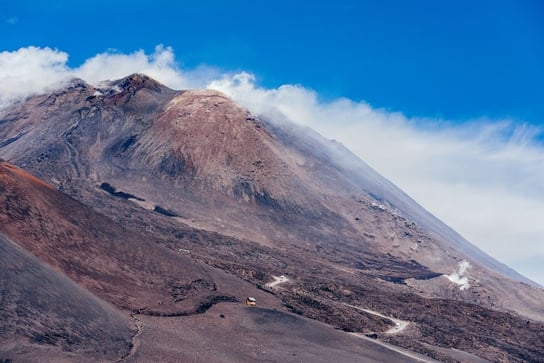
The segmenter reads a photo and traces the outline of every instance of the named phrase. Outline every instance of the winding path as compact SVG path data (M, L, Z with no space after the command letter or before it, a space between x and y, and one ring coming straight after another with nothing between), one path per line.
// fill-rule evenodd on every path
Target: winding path
M144 323L140 320L133 314L131 314L131 318L133 319L135 324L137 328L137 332L136 333L132 338L132 347L130 351L127 355L116 361L117 362L115 363L124 361L129 358L135 355L141 344L139 337L142 334L144 326Z
M345 303L341 303L341 304L352 308L361 311L383 318L387 319L394 323L393 327L384 332L386 334L396 334L401 332L409 326L410 322L404 320L393 318L372 310L363 308L353 305ZM273 288L283 283L289 282L291 280L283 275L278 277L273 275L273 281L266 284L267 288Z
M78 164L79 155L76 149L70 140L70 138L74 130L78 127L81 120L77 117L73 124L63 133L58 137L63 143L66 149L70 163L74 172L77 177L81 176Z
M384 332L387 334L395 334L399 333L408 327L410 323L409 321L402 320L386 316L378 312L371 310L344 303L341 303L344 305L355 309L361 311L377 316L387 319L391 321L395 324L395 326Z
M369 337L362 333L346 333L349 334L381 346L392 351L394 351L404 356L420 362L431 363L439 362L412 351L383 342ZM345 303L341 303L341 304L360 311L387 319L394 323L394 326L383 333L387 334L397 334L405 330L410 325L409 321L393 318L372 310ZM283 276L272 276L274 280L266 284L267 287L272 288L276 288L281 284L290 281L290 279L282 275Z
M369 338L369 337L362 333L348 333L351 335L367 340L403 355L412 359L422 362L430 363L433 362L439 362L431 358L426 357L422 355L403 348L399 347L374 339ZM396 325L383 333L387 334L396 334L401 332L409 326L410 322L408 321L398 319L387 316L375 311L344 303L341 303L344 305L360 311L361 311L377 316L387 319L393 322Z
M290 280L290 279L282 275L283 276L272 276L274 280L274 281L271 282L266 284L267 287L272 288L280 284L291 281Z

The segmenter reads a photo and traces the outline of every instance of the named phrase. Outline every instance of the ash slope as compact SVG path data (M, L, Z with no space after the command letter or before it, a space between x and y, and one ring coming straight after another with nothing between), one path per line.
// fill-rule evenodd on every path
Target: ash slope
M194 261L186 256L176 254L151 242L143 235L137 234L119 227L110 220L57 191L42 181L7 163L0 161L0 181L2 189L0 196L0 231L26 250L63 273L84 287L120 308L130 310L142 310L149 314L162 315L185 315L193 313L211 301L224 298L235 300L235 296L222 289L222 285L237 285L237 278L226 277L218 271Z
M252 308L231 304L221 304L213 307L207 314L176 318L166 320L152 317L144 317L144 322L149 328L142 335L142 348L130 361L179 361L188 362L203 361L212 363L265 361L270 362L358 362L362 361L375 362L434 362L427 357L411 353L403 354L377 344L369 339L361 339L334 329L324 324L280 311L258 307ZM160 344L146 344L149 339L155 339Z
M273 123L258 119L233 103L223 95L213 91L173 91L142 75L133 75L97 88L76 80L63 91L30 99L17 107L4 111L0 117L0 151L4 158L28 170L82 201L92 199L84 191L96 194L99 185L120 189L126 197L138 197L141 206L177 217L185 224L239 238L246 238L267 246L294 245L333 260L366 272L380 278L399 281L425 279L453 272L461 260L468 260L473 267L474 280L482 281L492 290L503 290L502 283L512 286L512 281L531 282L486 255L428 213L402 192L338 144L328 142L310 130L301 129L287 122ZM512 309L518 308L499 296L499 306ZM535 306L528 314L534 317L539 313ZM534 291L514 284L516 288L525 289L530 296Z
M382 323L339 306L338 301L376 309L417 323L417 331L413 336L396 338L396 342L425 352L429 345L453 347L484 355L493 360L506 353L513 360L524 359L527 342L539 342L539 324L532 322L522 329L525 321L503 311L512 311L543 321L542 290L520 282L522 278L477 250L427 213L405 195L340 147L288 123L272 123L257 118L214 91L173 91L144 76L135 75L96 88L78 80L57 93L34 97L0 114L0 155L37 175L68 194L115 220L127 230L145 233L153 240L175 251L192 250L192 258L235 274L259 285L281 270L295 277L290 287L277 293L293 311L350 331L379 328ZM470 289L462 290L442 276L452 272L463 259L471 262ZM476 330L494 337L492 348L485 349L485 339ZM511 342L511 330L524 337L522 343ZM538 352L530 351L529 357L538 357ZM501 322L508 321L509 333Z
M278 299L248 283L195 261L142 241L142 237L133 231L129 235L106 218L53 189L49 185L6 162L0 161L0 227L0 287L2 303L0 307L0 359L4 361L53 362L116 361L122 358L126 361L144 362L159 358L169 361L207 357L206 361L242 361L262 358L261 347L255 345L255 339L263 339L268 349L287 342L290 335L289 354L281 349L268 355L289 361L305 355L323 362L338 354L353 360L363 356L379 361L417 361L412 358L369 342L360 343L359 339L284 311ZM247 295L256 296L259 303L275 310L247 309L240 301ZM202 355L203 340L217 348ZM100 300L82 286L113 303L115 307ZM130 327L129 311L138 329ZM331 341L343 343L340 347L330 345ZM194 279L188 284L183 284L185 278ZM147 249L145 255L139 252L143 246ZM241 332L247 335L241 339L236 335ZM269 320L271 315L276 317L272 325Z
M0 288L1 294L0 315L1 326L0 333L0 359L4 360L17 358L27 361L37 361L42 354L54 355L58 360L80 360L84 357L100 361L118 359L129 352L133 332L129 318L109 305L100 300L5 237L0 233Z

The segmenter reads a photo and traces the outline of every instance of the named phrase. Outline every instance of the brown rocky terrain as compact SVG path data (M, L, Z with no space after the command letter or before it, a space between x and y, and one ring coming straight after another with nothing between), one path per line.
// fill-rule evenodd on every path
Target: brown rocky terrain
M0 217L0 231L46 263L63 272L73 280L92 292L119 307L130 311L142 310L149 314L162 315L187 315L201 309L212 301L234 301L238 299L221 288L223 280L228 285L233 283L227 280L238 280L207 266L196 263L187 256L173 253L150 242L143 236L135 234L117 226L109 220L72 199L58 192L34 177L6 163L0 163L0 177L2 184L0 203L3 207Z
M33 97L0 113L0 156L46 181L42 182L8 164L2 164L6 186L0 197L5 209L0 218L5 235L99 297L123 310L174 319L142 317L148 325L141 336L142 351L131 356L131 360L151 354L167 354L168 347L157 342L159 336L172 337L172 321L192 323L201 319L218 324L209 315L191 315L206 309L229 309L241 321L257 311L269 317L267 310L239 310L235 302L254 294L265 307L292 312L349 332L361 332L445 361L478 361L479 357L494 361L542 361L544 348L544 291L471 245L339 145L290 123L259 119L215 91L173 91L144 76L134 75L95 87L78 80L56 93ZM471 263L467 275L470 287L463 289L443 276L452 273L462 260ZM392 327L392 321L348 306L357 306L411 322L407 328L396 335L383 333ZM290 281L273 288L266 287L272 276L287 275ZM259 333L264 345L277 341L278 336L265 329ZM307 354L325 357L324 348ZM234 360L234 352L224 351L227 360ZM353 352L346 342L346 361ZM253 358L254 350L239 357ZM255 343L241 339L243 347Z
M160 357L166 361L184 361L198 358L210 361L244 361L260 357L263 345L255 342L264 339L269 359L298 361L301 356L324 362L339 354L350 360L363 357L384 361L390 360L412 362L411 358L370 342L362 343L356 338L290 313L275 295L202 262L145 241L154 237L143 232L129 233L107 219L13 165L0 161L0 227L0 290L2 294L0 360L7 362L44 362L119 361L147 361ZM245 307L242 300L251 295L268 309ZM298 341L289 342L290 351L272 349L298 337ZM203 344L207 346L207 354L199 354ZM232 335L245 330L246 338ZM229 322L227 327L218 325L218 321ZM214 348L219 341L223 347L219 351ZM208 239L208 234L198 237Z

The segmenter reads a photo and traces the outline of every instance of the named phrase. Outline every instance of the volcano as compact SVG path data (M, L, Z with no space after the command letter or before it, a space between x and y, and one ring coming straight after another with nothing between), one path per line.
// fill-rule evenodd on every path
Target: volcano
M533 361L544 360L544 291L534 283L482 252L433 216L338 143L284 120L266 119L250 113L219 92L211 90L173 91L145 75L135 74L122 79L94 85L75 79L53 93L35 96L0 111L0 156L8 162L2 162L1 230L9 244L33 263L75 286L66 290L82 289L118 317L119 345L106 351L118 355L124 343L128 359L144 361L155 355L171 361L173 345L186 347L183 358L190 361L199 350L189 336L178 333L183 325L217 342L226 341L222 349L200 352L211 361L233 361L266 358L257 354L250 339L241 339L239 352L228 349L227 334L244 330L270 347L296 326L301 328L300 345L309 344L306 359L328 360L335 348L324 340L343 341L345 360L372 356L374 360L416 359L391 349L399 346L444 361L490 360ZM125 337L130 322L133 333L145 323L140 345ZM258 308L240 306L248 295L257 298ZM51 345L69 351L70 343L44 342L39 347ZM71 351L87 354L81 347L93 343L82 340ZM272 360L297 360L296 356L271 355ZM395 332L396 320L407 324ZM92 309L73 300L78 309ZM223 320L213 320L212 315L222 314ZM0 352L13 352L2 345ZM296 346L292 354L303 354ZM309 334L315 329L324 335ZM32 339L21 333L19 339Z

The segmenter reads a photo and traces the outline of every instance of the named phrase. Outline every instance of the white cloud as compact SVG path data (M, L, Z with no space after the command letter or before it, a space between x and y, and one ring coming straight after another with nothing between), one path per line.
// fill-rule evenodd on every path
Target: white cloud
M99 54L85 61L83 65L78 68L73 70L74 75L92 84L96 84L105 80L110 80L119 79L133 73L143 73L157 80L166 80L171 87L178 89L183 89L191 87L186 76L177 66L172 48L160 45L155 48L154 53L147 55L142 49L130 54L124 54L113 51Z
M124 54L111 50L88 59L80 66L76 68L67 67L68 53L48 48L29 47L10 52L6 51L0 53L0 107L10 102L57 87L71 78L78 77L92 84L96 84L102 81L119 79L133 73L143 73L158 80L175 89L202 88L219 73L212 67L203 66L189 72L182 71L177 65L172 48L158 45L152 54L146 54L142 49L129 54Z
M21 98L33 93L42 92L64 80L68 77L66 65L68 57L67 53L47 48L28 47L11 52L4 51L0 53L0 105L16 99Z
M316 93L301 86L285 85L275 89L258 88L252 75L242 73L211 82L210 87L221 90L256 113L271 115L278 110L292 120L311 127L327 137L340 141L379 172L392 181L435 215L489 254L544 285L544 222L544 146L535 139L543 130L507 120L473 120L460 125L442 120L409 119L399 113L373 108L366 103L340 99L330 102L320 102Z
M507 120L472 120L461 125L442 120L410 119L399 113L374 108L368 104L343 98L323 103L315 92L300 85L285 85L272 89L258 87L253 76L247 73L222 74L216 69L204 66L194 70L184 70L179 67L171 47L158 46L150 55L141 50L128 54L110 51L92 57L76 68L68 68L67 63L68 55L56 49L30 47L11 52L0 52L0 104L48 89L71 77L76 76L95 84L103 80L122 78L131 73L145 73L172 88L179 89L209 87L221 90L256 114L273 115L282 114L293 121L312 127L327 137L339 140L377 170L395 183L434 214L487 252L544 285L544 266L544 255L544 224L540 221L544 213L544 146L535 139L542 130Z

